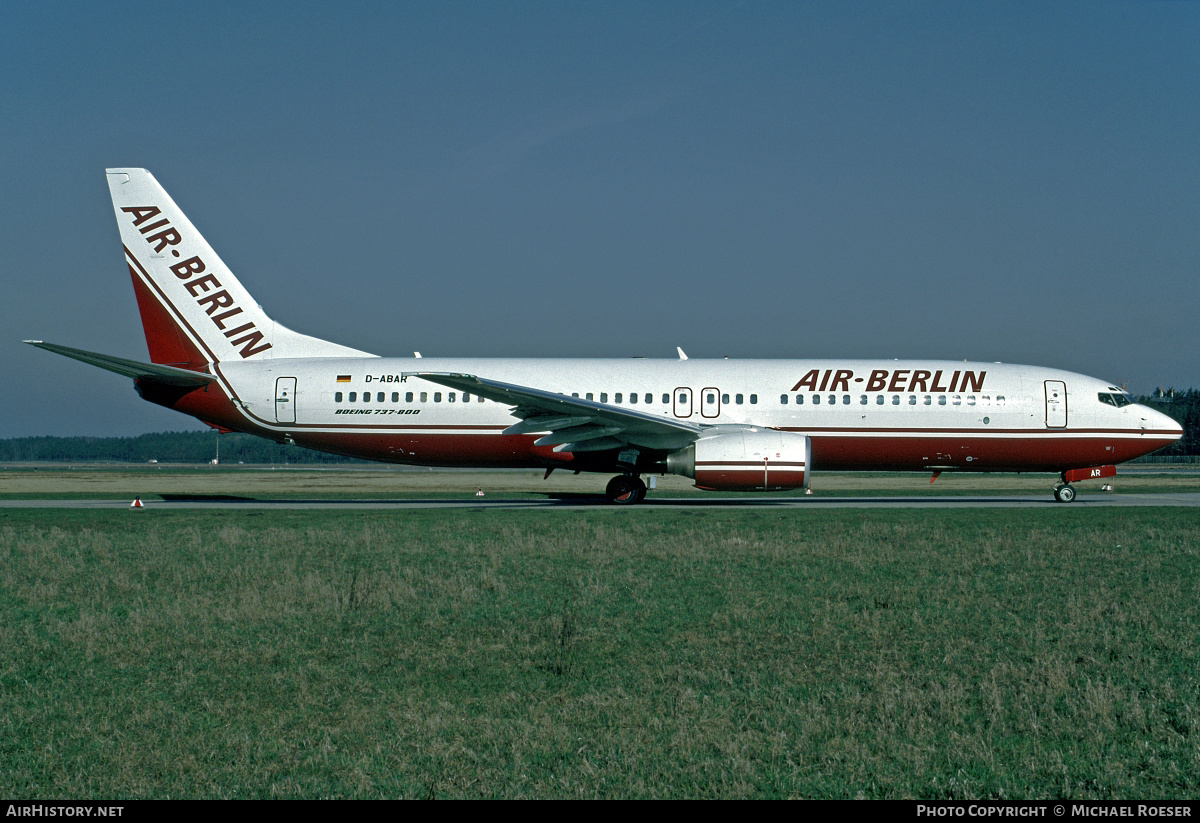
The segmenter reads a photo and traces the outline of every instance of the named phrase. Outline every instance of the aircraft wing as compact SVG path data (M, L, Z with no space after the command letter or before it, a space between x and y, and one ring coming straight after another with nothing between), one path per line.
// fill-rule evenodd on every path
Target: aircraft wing
M26 340L25 343L134 379L148 379L161 384L183 387L199 387L216 380L214 375L164 365L150 364L33 340Z
M600 403L572 396L488 379L466 374L423 372L411 372L411 376L512 406L512 413L521 420L504 430L504 434L548 433L534 442L539 446L554 445L556 451L582 452L607 450L631 446L672 451L684 447L698 439L707 427L694 423L623 407Z

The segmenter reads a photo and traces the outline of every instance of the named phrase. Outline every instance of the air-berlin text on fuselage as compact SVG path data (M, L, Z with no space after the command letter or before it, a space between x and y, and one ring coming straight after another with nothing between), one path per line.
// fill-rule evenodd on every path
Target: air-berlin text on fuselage
M955 370L947 374L945 370L903 369L878 369L870 371L869 376L856 376L852 369L811 369L791 388L793 392L808 390L813 392L836 391L851 391L851 384L864 391L875 392L935 393L982 392L987 371Z
M271 343L263 343L264 336L251 321L228 329L226 321L243 313L243 309L235 305L232 297L212 274L205 274L206 264L197 256L193 256L169 267L173 274L179 279L198 305L203 306L207 315L234 347L241 346L239 354L244 359L272 348ZM147 223L162 213L156 206L139 207L122 207L122 211L133 216L133 224L152 246L155 253L160 253L169 246L177 246L183 238L166 218ZM176 259L182 256L176 248L170 252Z

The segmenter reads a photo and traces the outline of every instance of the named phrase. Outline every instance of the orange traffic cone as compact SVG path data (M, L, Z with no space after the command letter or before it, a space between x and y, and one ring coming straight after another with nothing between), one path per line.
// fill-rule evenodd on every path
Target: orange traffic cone
M130 508L135 509L143 509L144 505L140 499L140 497L135 497L133 501L130 505Z

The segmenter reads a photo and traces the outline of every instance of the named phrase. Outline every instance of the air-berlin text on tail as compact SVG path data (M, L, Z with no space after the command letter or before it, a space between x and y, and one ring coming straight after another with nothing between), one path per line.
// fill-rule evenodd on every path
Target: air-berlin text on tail
M206 274L206 265L200 257L193 256L169 267L171 271L179 280L185 281L182 285L200 306L204 307L207 315L234 347L240 346L239 353L242 358L247 358L272 348L271 343L263 343L264 335L252 322L242 323L228 329L226 321L243 313L243 309L235 305L234 299L212 274ZM133 224L157 253L161 253L169 246L176 246L182 242L182 236L169 222L168 218L152 219L161 215L161 210L154 206L124 207L120 210L133 216ZM180 250L171 248L172 257L181 258Z
M851 384L855 384L856 389L873 392L908 392L933 393L978 392L983 390L987 371L955 370L947 375L945 370L902 369L889 370L881 369L871 370L868 377L856 376L852 369L811 369L792 387L791 391L852 391Z

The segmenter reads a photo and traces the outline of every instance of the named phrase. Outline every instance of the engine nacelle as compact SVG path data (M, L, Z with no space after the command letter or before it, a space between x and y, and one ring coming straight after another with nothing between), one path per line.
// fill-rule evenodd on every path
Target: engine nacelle
M788 490L808 487L808 468L811 458L811 442L806 435L763 429L748 428L713 435L699 440L684 449L671 453L667 458L668 472L694 478L696 487L707 490L754 491Z

